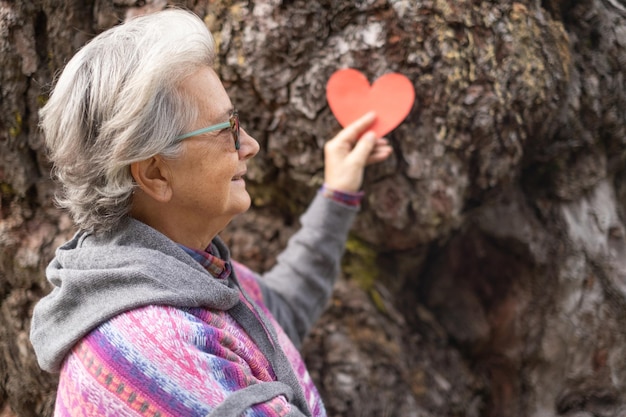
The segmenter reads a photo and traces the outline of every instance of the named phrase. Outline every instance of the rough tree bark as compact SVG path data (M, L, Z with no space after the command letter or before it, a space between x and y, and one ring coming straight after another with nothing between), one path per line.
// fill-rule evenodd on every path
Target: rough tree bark
M460 1L446 0L200 1L183 4L204 18L219 44L219 71L250 132L260 141L261 151L248 171L254 202L251 212L236 219L225 233L236 257L262 272L297 226L297 217L322 181L321 147L339 128L325 103L324 86L331 72L342 66L356 67L373 79L391 70L404 73L415 83L417 102L407 121L389 136L396 152L391 160L367 172L367 199L347 248L342 278L330 307L303 348L331 416L530 416L605 417L626 415L626 256L624 222L626 214L626 4L624 0ZM0 416L46 416L53 406L55 378L38 370L27 336L33 303L49 290L42 272L57 245L72 233L71 221L51 204L54 189L37 127L37 110L45 100L52 76L87 39L128 16L165 7L165 0L26 1L0 2L0 277Z

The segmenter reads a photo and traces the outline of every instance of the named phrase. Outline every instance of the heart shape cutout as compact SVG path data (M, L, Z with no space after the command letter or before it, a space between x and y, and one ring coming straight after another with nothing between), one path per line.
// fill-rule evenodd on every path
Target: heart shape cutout
M340 124L344 127L348 125L370 111L374 111L378 117L370 127L380 138L398 126L408 115L413 105L415 98L415 93L413 85L407 77L398 73L387 73L376 80L371 86L367 78L360 71L350 68L336 71L329 79L326 88L326 96L330 109Z

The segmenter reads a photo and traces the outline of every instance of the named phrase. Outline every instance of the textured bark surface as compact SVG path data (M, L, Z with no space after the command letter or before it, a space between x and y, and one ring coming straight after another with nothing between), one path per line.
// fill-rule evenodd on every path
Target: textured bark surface
M331 416L381 416L616 417L626 415L626 69L626 4L624 0L464 1L441 0L233 1L209 0L184 4L204 18L219 48L219 71L248 131L259 140L262 149L249 168L249 188L254 199L252 211L236 219L224 234L235 256L260 272L268 268L297 225L297 218L323 180L322 145L340 129L325 102L325 82L336 69L349 65L362 71L372 80L389 71L402 72L414 82L417 101L407 121L388 136L396 151L389 161L367 171L367 198L348 245L342 277L332 304L304 346L305 356ZM49 290L43 271L55 248L73 232L70 220L51 205L53 190L37 124L37 110L45 101L52 75L92 36L129 16L166 7L166 1L0 1L0 304L0 417L50 415L56 379L39 371L27 336L33 304Z

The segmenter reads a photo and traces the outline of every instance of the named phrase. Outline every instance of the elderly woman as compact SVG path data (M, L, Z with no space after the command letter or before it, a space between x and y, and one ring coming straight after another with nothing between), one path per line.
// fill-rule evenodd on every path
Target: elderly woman
M239 124L239 117L213 68L214 46L209 30L197 16L181 10L169 10L135 19L102 33L80 50L66 66L40 116L55 173L62 187L59 203L70 211L79 230L74 238L59 248L46 273L54 289L34 309L31 337L41 368L60 375L55 411L57 416L324 416L324 406L296 349L329 298L349 227L358 209L364 166L386 159L392 153L389 144L366 130L376 117L370 113L339 133L325 145L325 184L301 219L302 228L292 238L273 269L262 277L230 259L228 250L217 235L237 215L247 210L251 203L244 181L248 162L258 151L259 145Z

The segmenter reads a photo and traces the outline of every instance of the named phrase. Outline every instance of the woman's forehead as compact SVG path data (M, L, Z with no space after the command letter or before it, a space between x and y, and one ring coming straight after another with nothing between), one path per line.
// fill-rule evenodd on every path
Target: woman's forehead
M225 90L221 81L218 76L212 68L206 66L199 69L184 80L181 86L186 93L195 98L200 109L204 113L209 113L204 116L228 118L233 110L233 106L228 95Z

